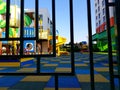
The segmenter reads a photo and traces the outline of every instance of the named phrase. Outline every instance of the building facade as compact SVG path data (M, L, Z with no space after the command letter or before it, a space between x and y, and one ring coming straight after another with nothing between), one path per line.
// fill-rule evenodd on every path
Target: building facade
M105 4L105 0L95 0L95 9L96 23L96 33L99 33L104 31L105 29L106 31L106 13L105 8L106 8ZM112 7L109 8L110 16L110 25L111 27L114 26L114 8ZM115 0L109 0L109 2L113 2Z
M106 7L105 0L94 0L95 6L95 13L96 27L96 33L93 35L92 40L95 41L96 41L96 46L94 47L96 47L101 51L108 51L108 45L107 38L107 34L106 29L107 31L106 18ZM111 29L109 30L111 30L112 42L112 49L115 50L116 49L115 44L115 27L114 29L115 22L114 11L115 11L113 7L109 7L109 11L110 21L110 25ZM110 2L114 2L114 0L107 0Z

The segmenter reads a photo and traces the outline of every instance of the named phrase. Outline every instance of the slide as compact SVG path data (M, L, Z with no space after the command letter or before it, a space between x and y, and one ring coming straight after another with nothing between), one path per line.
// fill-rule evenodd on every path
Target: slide
M63 55L67 55L70 54L66 51L61 51L60 48L61 45L66 44L64 43L68 40L67 39L58 35L57 37L56 35L56 48L57 56ZM49 40L53 39L52 38L52 36L49 36Z
M56 48L57 56L63 55L67 55L70 54L66 51L61 51L60 48L61 45L65 44L66 40L67 42L66 38L60 36L56 36L57 41L56 44Z

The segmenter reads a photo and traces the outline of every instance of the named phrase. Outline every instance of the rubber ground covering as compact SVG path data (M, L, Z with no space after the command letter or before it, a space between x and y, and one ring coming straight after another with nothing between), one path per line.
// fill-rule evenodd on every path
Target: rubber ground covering
M73 76L59 76L58 81L59 90L91 90L90 87L90 65L89 54L79 53L75 53L75 75ZM55 80L54 76L0 76L0 90L55 90ZM110 90L110 81L108 63L108 55L102 54L94 54L94 69L95 85L95 89L98 90ZM67 73L71 72L71 60L70 56L59 56L61 57L57 57L51 58L53 57L45 58L41 58L40 65L40 72L43 73ZM17 73L22 72L26 73L27 72L36 73L36 58L33 63L27 63L23 65L25 66L15 68L5 67L0 67L0 73L4 73L15 72ZM114 64L114 74L117 74L117 69L116 56L113 56ZM116 77L114 80L116 90L120 90L118 89L119 87L118 80Z

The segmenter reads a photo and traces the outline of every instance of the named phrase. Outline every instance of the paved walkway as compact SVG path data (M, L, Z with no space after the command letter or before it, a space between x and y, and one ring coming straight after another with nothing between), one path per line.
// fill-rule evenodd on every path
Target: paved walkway
M54 76L0 76L0 90L54 90L55 84L54 80ZM76 75L74 76L59 76L59 90L90 90L90 69L89 56L90 55L86 54L75 53L75 71ZM95 84L96 90L110 90L109 77L108 58L108 56L106 55L98 54L94 54L94 66L95 80ZM41 67L40 65L41 72L51 73L56 72L54 73L65 72L63 73L71 72L71 61L70 56L60 56L62 57L46 58L41 58ZM36 62L34 59L34 63L29 63L20 68L10 68L0 67L0 72L21 72L28 72L35 73L36 71ZM118 79L115 79L115 82L116 90L118 90ZM114 64L114 73L117 74L117 64ZM114 56L113 59L116 60L116 56Z

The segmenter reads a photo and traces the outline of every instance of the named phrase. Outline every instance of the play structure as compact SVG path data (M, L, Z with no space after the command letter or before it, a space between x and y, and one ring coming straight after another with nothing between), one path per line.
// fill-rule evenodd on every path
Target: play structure
M101 52L105 51L103 52L108 51L108 45L107 36L107 32L105 29L103 32L94 34L92 37L92 40L97 42L94 44L93 45L93 49L96 49L94 50L99 49L99 51L103 51ZM116 30L115 32L115 27L111 27L110 32L111 30L111 34L112 42L111 43L112 47L112 51L116 51L116 32L115 34Z
M19 32L20 28L19 30L20 26L20 16L19 18L20 13L17 6L15 5L10 5L10 23L9 27L10 25L9 30L9 38L19 38L20 36L20 30ZM0 55L18 55L18 50L20 42L21 41L0 41ZM1 58L0 61L0 67L15 67L22 66L26 63L30 63L33 62L33 58L16 58L12 57L14 58ZM0 1L0 38L5 38L6 28L5 30L6 24L6 3L1 0ZM25 27L29 26L32 22L31 18L27 15L25 13L24 18L24 22L25 26L24 24Z
M65 45L66 39L67 38L62 37L58 35L57 37L56 35L56 50L57 56L64 55L68 55L70 53L66 51L61 51L60 48L64 43ZM49 40L52 40L52 36L49 36Z
M53 39L52 40L52 35L50 35L50 29L46 30L39 28L39 39L38 41L32 40L26 40L23 42L23 46L24 50L23 54L26 55L31 54L29 55L36 54L49 54L54 51L52 51L53 47L51 46L54 46L50 43ZM20 36L20 16L19 18L20 12L20 8L16 5L10 5L10 17L9 38L19 38ZM14 41L10 40L12 41L0 41L0 55L19 55L20 45L20 41ZM35 25L34 12L25 12L24 17L24 37L26 38L35 37ZM13 67L24 66L24 65L29 63L33 63L34 58L1 58L0 61L0 67ZM0 1L0 30L0 38L5 38L6 28L5 30L6 24L6 3L1 0ZM63 55L63 54L67 55L70 54L66 51L61 51L60 48L66 41L66 38L62 37L59 35L57 35L56 38L57 43L56 44L56 52L57 56ZM40 52L38 52L37 48L37 44L38 45L42 46ZM39 19L40 24L41 26L43 22L42 19ZM31 46L30 50L28 51L28 46ZM30 53L26 53L26 51L29 52Z

